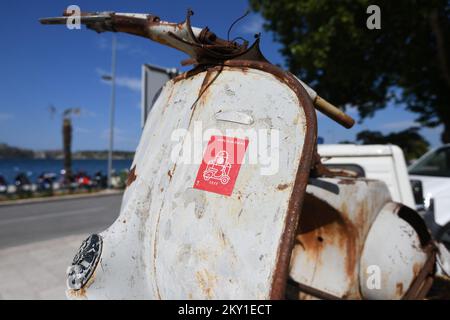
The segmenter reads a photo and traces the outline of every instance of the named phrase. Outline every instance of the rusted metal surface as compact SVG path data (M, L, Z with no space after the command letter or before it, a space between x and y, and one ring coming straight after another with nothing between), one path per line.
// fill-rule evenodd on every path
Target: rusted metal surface
M286 299L291 300L298 300L300 296L307 297L312 297L323 300L342 300L342 299L336 296L314 288L291 280L288 281L288 286L290 286L291 290L291 296L286 295Z
M355 122L353 118L346 114L341 110L334 106L324 99L319 96L318 95L314 101L314 104L317 109L318 110L337 122L346 128L351 128L354 124Z
M103 12L81 13L80 22L84 24L89 28L98 32L112 31L113 32L122 32L147 38L165 45L175 48L184 52L191 56L192 63L197 64L214 63L239 56L245 56L245 60L251 56L255 58L253 47L247 48L247 43L239 43L218 38L218 37L207 28L202 29L191 27L190 18L194 13L189 9L185 21L180 23L174 23L163 21L157 16L152 14L137 14L109 12ZM46 18L39 20L44 24L65 24L71 13L64 13L64 17ZM261 54L258 58L263 58Z
M299 298L304 299L318 298L323 299L420 299L424 297L432 284L435 268L435 251L426 229L424 231L419 220L412 218L414 211L399 204L391 202L387 187L381 182L363 179L330 179L312 179L308 187L301 219L299 225L294 252L291 262L290 276L297 284ZM373 269L379 272L379 287L370 284Z
M291 261L290 276L295 282L311 287L342 299L357 299L361 298L359 290L359 259L367 233L378 212L390 198L388 190L382 182L357 179L350 179L352 184L340 183L341 179L321 178L319 179L310 179L296 237L296 243ZM301 293L299 298L308 298L308 294Z
M128 187L135 181L137 176L136 175L136 166L133 166L128 175L126 183L127 187Z
M317 152L316 150L314 156L313 162L314 160L314 163L311 169L310 176L315 178L320 177L338 177L357 178L358 174L352 171L340 169L334 169L328 168L321 162L321 158Z
M435 252L436 251L434 245L430 244L423 250L427 256L427 259L417 274L417 266L415 270L412 270L416 273L414 279L409 288L404 295L401 294L404 292L396 292L398 296L402 297L402 299L409 300L416 300L425 298L429 291L434 281L436 257ZM400 285L403 287L402 283L397 283Z

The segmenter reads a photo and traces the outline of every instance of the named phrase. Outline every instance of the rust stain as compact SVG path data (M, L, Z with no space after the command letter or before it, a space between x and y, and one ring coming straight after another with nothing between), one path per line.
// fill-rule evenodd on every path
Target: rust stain
M85 288L80 288L82 289L76 290L70 289L67 294L73 298L82 299L86 299L86 292Z
M416 262L413 266L413 270L414 278L416 278L420 272L422 268L421 264L417 263Z
M324 201L319 199L312 195L306 192L305 196L303 210L305 214L301 219L297 230L297 234L303 234L336 222L338 220L342 220L340 213Z
M69 289L67 292L70 297L77 299L87 299L86 293L86 289L87 289L95 282L95 278L96 270L95 270L86 284L81 288L79 290ZM99 266L97 264L97 266L96 268ZM100 261L99 264L101 263Z
M172 176L173 176L171 171L169 170L167 174L168 174L169 178L170 182L172 178Z
M219 236L219 237L224 248L225 247L227 246L227 240L225 235L223 231L221 230L220 229Z
M162 206L161 205L157 218L155 234L155 239L153 243L153 262L152 260L153 267L153 271L156 276L157 274L157 265L156 261L158 252L157 242L159 231L159 222L160 222ZM159 300L161 300L161 297L158 283L156 278L155 280L156 292Z
M207 69L206 73L200 88L197 98L194 102L191 107L192 110L194 110L198 102L202 99L205 101L203 102L207 101L205 94L207 91L209 87L217 78L220 73L219 71L217 74L213 79L212 77L215 71L212 69ZM194 112L192 112L190 117L189 124L191 123Z
M202 100L203 105L205 105L208 100L208 89L212 84L218 77L223 69L221 66L220 70L216 71L215 72L215 68L208 68L206 69L206 73L199 91L197 99L194 101L191 107L192 112L191 113L189 120L189 127L191 123L195 112L194 111L199 101ZM216 72L215 76L212 79L212 75Z
M277 189L281 191L282 190L284 190L289 187L289 184L279 184L277 187Z
M214 286L216 282L217 278L210 274L209 274L207 270L205 268L204 270L196 272L196 278L201 290L202 290L204 294L208 299L212 299L214 296Z
M354 227L355 225L356 230L358 230L360 235L368 234L367 233L371 225L372 225L371 221L367 221L368 216L368 212L371 210L367 207L367 203L364 201L358 203L358 212L355 220L353 223Z
M305 253L315 264L315 268L322 268L325 262L322 257L325 247L335 247L345 258L345 269L349 282L352 283L356 280L357 255L358 251L357 241L358 233L354 225L348 219L345 215L345 211L341 212L338 211L327 203L307 193L305 197L302 217L301 217L297 231L296 242L303 247Z
M200 88L198 97L199 97L204 93L211 83L211 81L210 81L214 72L210 69L208 69L208 70L206 73Z
M356 181L355 179L340 179L337 183L337 184L344 185L353 185L357 182Z
M344 205L341 214L342 220L338 220L339 226L339 230L336 232L341 232L341 236L338 237L339 241L339 248L346 252L346 272L347 276L352 282L355 281L357 261L357 257L362 249L362 246L358 246L357 241L359 238L359 233L358 229L354 224L348 217L348 209Z
M134 181L135 181L137 177L135 172L136 170L136 164L131 170L128 175L126 184L128 188Z
M161 113L162 114L164 114L168 108L170 104L173 99L174 92L175 90L174 91L174 86L171 86L171 89L169 94L166 100L166 102L163 107L163 109Z
M206 74L201 87L199 96L198 97L198 101L202 101L203 104L205 104L209 101L210 90L208 90L210 87L220 75L223 70L223 68L218 69L220 70L214 70L208 69L207 74Z
M249 72L249 68L247 67L241 67L240 69L241 71L244 75L248 73Z
M396 295L400 297L403 296L404 291L403 288L403 283L397 283L396 286Z
M203 65L199 65L186 72L176 76L171 80L175 83L176 83L183 80L186 80L208 69L208 67Z

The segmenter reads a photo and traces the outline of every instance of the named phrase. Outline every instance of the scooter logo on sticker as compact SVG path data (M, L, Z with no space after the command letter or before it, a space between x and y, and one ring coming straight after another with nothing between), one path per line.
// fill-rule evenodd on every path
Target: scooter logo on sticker
M234 187L249 141L248 139L241 139L233 137L219 136L211 136L205 151L202 162L198 171L196 179L194 183L194 188L229 196L232 194Z

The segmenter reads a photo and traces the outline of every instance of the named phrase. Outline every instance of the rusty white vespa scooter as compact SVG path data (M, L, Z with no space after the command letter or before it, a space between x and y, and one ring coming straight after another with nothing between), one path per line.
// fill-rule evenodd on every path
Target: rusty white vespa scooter
M420 299L425 297L433 282L439 251L420 216L412 209L393 201L385 184L380 181L353 178L351 172L327 170L321 163L316 151L317 125L315 108L349 129L355 121L323 99L313 90L290 73L270 64L259 50L259 37L253 45L220 39L207 28L201 29L190 26L190 10L185 21L177 24L162 21L154 14L104 13L81 13L80 22L98 32L123 32L147 38L182 51L191 57L183 63L195 65L193 69L176 77L165 84L147 119L128 179L119 217L108 229L85 240L68 271L68 297L78 299L317 299ZM42 24L66 24L69 13L62 17L41 19Z

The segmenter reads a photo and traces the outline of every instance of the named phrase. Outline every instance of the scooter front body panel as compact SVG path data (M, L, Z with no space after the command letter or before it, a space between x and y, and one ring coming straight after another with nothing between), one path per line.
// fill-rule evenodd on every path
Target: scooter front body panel
M102 233L103 243L101 258L89 282L81 290L68 290L68 296L72 298L121 299L257 299L280 298L283 293L280 277L286 274L302 197L305 189L312 157L305 157L305 147L312 156L315 121L307 121L313 107L309 105L305 108L301 100L307 101L307 95L297 82L288 83L278 76L259 68L227 66L208 70L169 81L164 87L147 120L132 166L119 217L111 227ZM230 174L231 181L210 179L211 188L196 188L208 143L217 138L246 141L247 145L243 153L243 161L232 178L234 162L223 171L223 175ZM233 183L230 193L221 192L220 184ZM291 89L298 85L297 91Z

